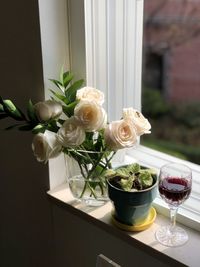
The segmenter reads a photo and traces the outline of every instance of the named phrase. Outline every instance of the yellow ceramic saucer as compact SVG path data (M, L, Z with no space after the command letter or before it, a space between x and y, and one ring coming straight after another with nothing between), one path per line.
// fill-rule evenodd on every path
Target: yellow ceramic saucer
M112 213L112 221L114 225L123 230L128 231L142 231L146 229L152 225L155 220L156 216L156 212L155 208L151 207L150 211L149 212L148 216L141 224L133 225L127 225L120 222L116 220L115 216L114 218L114 213Z

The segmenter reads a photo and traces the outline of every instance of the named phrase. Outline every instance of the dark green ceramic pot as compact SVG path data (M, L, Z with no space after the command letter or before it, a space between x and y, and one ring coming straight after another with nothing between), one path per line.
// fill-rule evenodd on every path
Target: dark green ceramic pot
M114 209L114 215L116 220L124 224L129 225L136 225L142 223L147 217L149 213L152 203L155 198L157 194L157 187L158 179L156 175L153 176L154 180L154 184L149 188L144 190L132 192L128 192L120 189L112 185L111 181L109 179L108 182L108 195L110 199L112 202Z

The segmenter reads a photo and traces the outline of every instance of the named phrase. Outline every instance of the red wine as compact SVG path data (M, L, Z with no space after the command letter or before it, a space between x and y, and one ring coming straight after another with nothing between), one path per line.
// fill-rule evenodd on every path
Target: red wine
M160 181L159 186L159 191L161 196L168 204L175 205L179 205L183 202L188 198L191 191L191 185L187 180L183 178L173 177L167 177Z

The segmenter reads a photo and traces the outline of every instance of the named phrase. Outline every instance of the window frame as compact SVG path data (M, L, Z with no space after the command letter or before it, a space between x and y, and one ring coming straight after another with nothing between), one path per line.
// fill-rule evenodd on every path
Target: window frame
M67 69L70 69L70 45L69 40L70 36L69 29L69 17L68 19L69 1L67 0L61 0L57 1L51 0L38 0L39 12L40 25L41 39L42 59L43 65L43 75L44 83L45 99L49 99L50 95L49 88L52 88L52 84L48 79L58 77L62 66ZM54 159L50 159L48 163L49 171L49 179L50 189L56 188L59 185L66 182L65 160L63 155L61 155Z
M133 1L129 0L123 1L119 0L113 1L100 0L102 1L85 0L86 48L86 65L87 81L89 85L92 85L100 89L103 88L107 99L107 105L108 115L110 119L119 119L123 107L127 107L132 106L141 111L141 96L142 58L143 12L144 0ZM181 205L176 220L196 230L200 231L200 208L198 209L197 203L200 199L196 189L199 185L198 178L200 175L200 166L177 158L155 150L140 145L136 148L127 149L125 157L132 161L136 160L141 164L154 167L159 171L161 166L170 162L180 162L190 167L193 173L193 192L187 202ZM154 202L154 204L159 212L164 215L167 215L169 210L166 203L158 196ZM114 89L116 84L120 84L115 91ZM114 32L110 37L109 34L111 31ZM117 61L120 66L115 66ZM120 77L117 77L117 73L120 73ZM118 20L113 20L118 16ZM126 52L131 50L131 54ZM197 206L196 210L192 209ZM98 15L101 14L101 19ZM111 52L111 49L116 53Z
M96 87L104 92L106 99L106 108L109 120L120 119L123 108L132 106L141 111L141 79L136 77L141 77L142 65L142 45L143 23L143 0L138 0L134 1L130 0L112 0L108 1L104 0L99 1L91 0L85 0L85 28L86 50L86 62L87 84Z
M142 66L142 42L143 20L143 0L138 0L134 1L130 0L112 0L108 1L104 0L84 0L86 60L86 70L87 84L96 87L105 93L109 120L119 119L123 108L132 106L140 111L141 108L141 88ZM69 70L70 66L70 44L69 40L70 34L68 13L70 0L61 0L57 2L48 0L39 0L43 65L46 97L48 96L49 78L58 76L62 62ZM189 166L192 170L194 174L193 182L194 202L189 205L195 207L197 206L195 201L200 202L200 198L197 190L199 185L198 178L200 174L200 166L139 145L137 148L126 150L126 158L133 160L137 160L142 164L153 166L159 170L160 166L168 162L181 162ZM50 187L52 189L66 181L64 156L49 161ZM200 207L198 213L192 210L188 210L186 204L182 204L178 216L179 221L187 225L200 231ZM166 214L166 205L157 197L155 204L160 213ZM78 4L82 5L82 0L76 0ZM52 43L52 36L56 36L56 40ZM131 50L131 54L126 52ZM78 22L76 27L79 27Z

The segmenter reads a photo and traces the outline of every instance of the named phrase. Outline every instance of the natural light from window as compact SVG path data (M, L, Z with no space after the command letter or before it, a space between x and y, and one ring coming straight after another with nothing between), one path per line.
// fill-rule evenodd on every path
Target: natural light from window
M152 134L141 139L143 145L200 165L200 141L199 137L200 129L200 77L199 73L200 67L200 56L198 52L200 45L200 7L198 1L190 0L158 0L150 1L146 0L144 3L143 56L142 95L142 112L150 119L152 126Z

